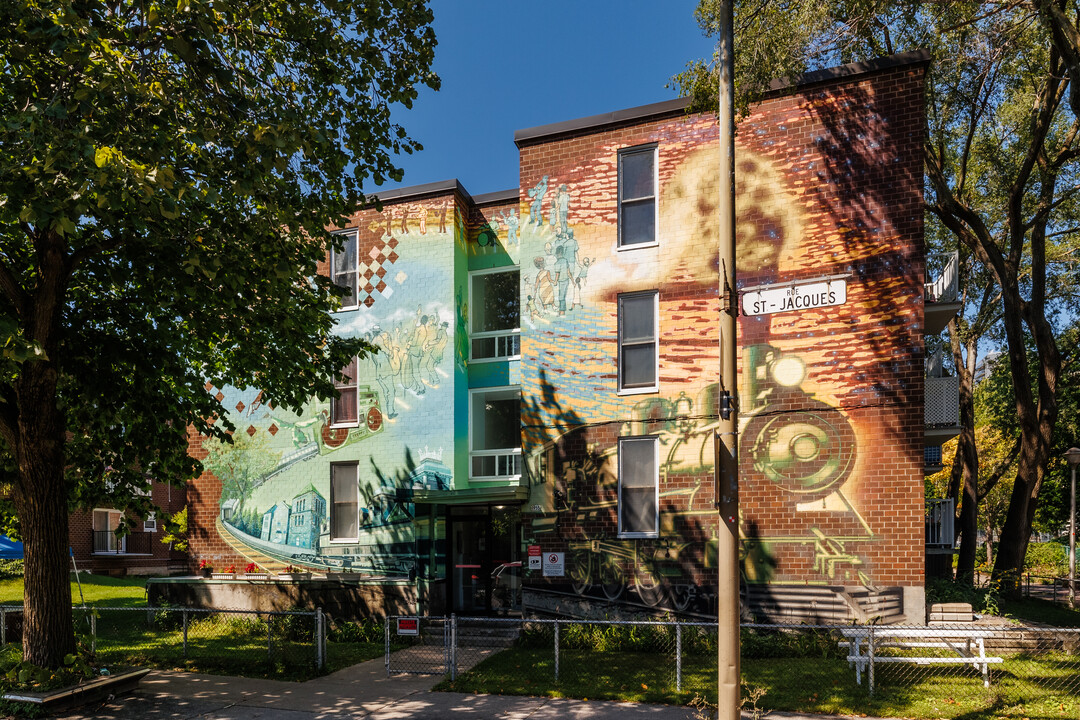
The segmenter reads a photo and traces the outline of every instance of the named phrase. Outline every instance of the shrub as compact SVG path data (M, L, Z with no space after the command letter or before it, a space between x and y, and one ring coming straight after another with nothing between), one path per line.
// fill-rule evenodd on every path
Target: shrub
M331 619L328 628L328 638L330 642L349 643L375 643L384 641L384 628L381 621L369 618L365 618L357 621L335 621Z
M20 559L14 560L0 560L0 579L5 579L19 577L23 576L24 568L24 561Z
M1033 574L1059 576L1067 575L1068 569L1068 551L1066 546L1057 542L1037 543L1033 542L1028 545L1025 558L1025 570Z

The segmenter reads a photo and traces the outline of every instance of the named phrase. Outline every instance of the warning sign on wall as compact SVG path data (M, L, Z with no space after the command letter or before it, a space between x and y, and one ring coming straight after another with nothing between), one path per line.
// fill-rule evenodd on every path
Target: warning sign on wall
M565 573L564 553L560 552L550 552L542 554L543 564L543 577L562 577Z
M541 547L538 545L529 545L527 549L528 561L528 570L542 570L542 564Z

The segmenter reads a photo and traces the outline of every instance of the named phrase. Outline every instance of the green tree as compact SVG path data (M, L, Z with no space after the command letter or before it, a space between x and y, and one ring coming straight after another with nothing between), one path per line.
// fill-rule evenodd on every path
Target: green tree
M362 189L400 175L392 156L418 147L391 118L392 105L410 106L419 85L438 86L431 68L435 42L427 3L392 0L309 0L139 2L83 0L13 0L0 4L0 461L15 518L26 549L24 659L55 668L74 647L67 563L67 508L97 503L139 509L133 490L157 479L182 483L200 469L187 452L190 431L223 439L232 429L212 387L262 388L264 401L299 409L307 397L333 394L332 377L351 355L371 348L364 342L334 338L331 311L341 294L318 270L334 240L325 228L340 224L364 199Z
M900 50L928 48L933 56L928 85L926 154L926 207L930 220L948 231L986 270L1000 294L1000 326L1016 391L1014 401L1021 439L1012 493L994 569L995 579L1009 582L1022 567L1041 488L1054 443L1061 358L1053 338L1058 325L1054 300L1066 275L1055 270L1073 249L1072 230L1077 227L1078 165L1080 123L1066 98L1073 66L1068 59L1076 46L1066 29L1077 26L1076 6L969 2L924 3L907 0L884 2L735 0L736 87L745 104L765 91L771 78L787 76L812 67L881 56ZM698 60L676 79L678 86L694 94L699 107L715 105L714 66ZM700 0L696 15L707 34L718 30L719 0ZM1028 340L1040 361L1032 368L1027 364Z
M218 438L212 438L206 442L204 447L209 452L203 463L203 469L211 472L222 481L221 499L237 499L236 513L240 512L251 493L275 467L281 453L273 452L261 435L249 435L244 432L240 432L225 440Z

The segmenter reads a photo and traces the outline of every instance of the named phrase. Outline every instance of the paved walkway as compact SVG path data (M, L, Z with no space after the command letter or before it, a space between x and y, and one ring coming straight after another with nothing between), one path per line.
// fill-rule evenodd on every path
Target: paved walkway
M431 687L440 679L432 676L398 675L387 678L383 662L380 658L302 683L159 671L149 673L134 693L62 717L68 720L196 720L336 720L348 718L376 720L698 720L692 709L676 706L528 697L431 692ZM766 716L775 720L820 720L820 716L808 716L786 713L770 713Z

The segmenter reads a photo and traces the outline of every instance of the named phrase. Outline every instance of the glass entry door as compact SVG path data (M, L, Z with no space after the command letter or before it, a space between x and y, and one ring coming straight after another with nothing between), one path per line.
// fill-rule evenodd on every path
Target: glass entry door
M488 558L487 526L485 520L466 518L455 518L452 527L453 610L457 613L466 614L486 613L489 606L489 594L488 581L490 573L490 563Z
M513 565L518 560L519 550L516 539L520 533L517 508L491 507L453 508L450 518L451 611L460 614L489 614L520 610L520 568Z

